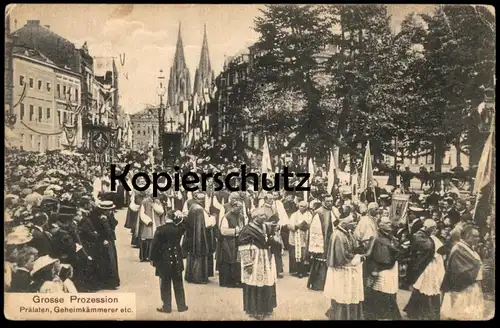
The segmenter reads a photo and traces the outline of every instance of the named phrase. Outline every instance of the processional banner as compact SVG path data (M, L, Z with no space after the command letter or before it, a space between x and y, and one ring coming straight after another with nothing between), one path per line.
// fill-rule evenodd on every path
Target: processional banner
M394 224L406 223L409 205L409 200L410 196L406 194L395 194L392 198L390 213L390 218Z

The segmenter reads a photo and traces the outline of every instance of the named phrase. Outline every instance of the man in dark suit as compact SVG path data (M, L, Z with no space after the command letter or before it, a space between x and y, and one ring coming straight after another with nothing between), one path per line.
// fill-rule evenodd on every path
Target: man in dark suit
M182 217L182 213L170 210L166 212L165 224L157 228L151 245L150 260L152 264L156 269L156 276L160 277L160 289L163 306L156 311L167 313L171 313L172 302L171 301L172 296L171 289L173 285L177 307L179 312L186 312L188 308L185 303L185 298L182 275L184 268L180 242L181 238L185 231L185 226Z
M38 250L38 255L41 256L49 255L52 251L50 235L45 229L48 224L49 216L43 212L39 212L34 215L33 221L33 225L32 236L33 238L30 243L30 247L31 246Z
M26 247L20 250L16 263L17 267L16 271L12 274L12 278L11 285L8 292L25 293L36 292L32 290L33 280L30 272L33 268L34 261L35 261L38 255L37 250L32 247Z

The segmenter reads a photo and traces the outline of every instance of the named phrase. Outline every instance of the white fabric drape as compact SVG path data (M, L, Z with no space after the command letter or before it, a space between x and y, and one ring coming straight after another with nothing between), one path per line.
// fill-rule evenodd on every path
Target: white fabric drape
M241 282L248 285L260 287L267 286L271 286L275 285L277 278L277 274L275 262L271 253L264 249L260 249L254 245L244 245L238 247L241 260Z
M431 236L435 244L435 252L434 257L417 280L413 286L416 289L421 293L428 296L433 296L441 294L441 285L444 278L445 273L445 269L443 256L437 253L438 249L444 245L436 236Z

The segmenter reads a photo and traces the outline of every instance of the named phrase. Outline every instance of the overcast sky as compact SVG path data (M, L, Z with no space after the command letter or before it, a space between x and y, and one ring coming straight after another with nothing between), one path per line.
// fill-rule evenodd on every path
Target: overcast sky
M225 56L232 56L257 40L258 35L252 30L254 18L260 14L259 9L263 5L196 5L192 4L158 5L142 5L44 4L23 4L14 6L11 12L11 29L20 28L29 20L40 20L42 25L50 25L51 30L69 40L79 48L86 40L92 57L115 56L121 76L119 83L121 97L120 101L126 112L132 113L142 109L148 104L155 105L159 102L156 90L158 71L163 68L167 79L175 50L179 21L182 25L182 35L186 60L193 83L195 71L198 65L202 42L204 24L206 24L211 63L216 75L221 71ZM396 30L405 15L413 11L431 13L433 5L389 5L393 28ZM120 67L119 54L125 54L125 65Z

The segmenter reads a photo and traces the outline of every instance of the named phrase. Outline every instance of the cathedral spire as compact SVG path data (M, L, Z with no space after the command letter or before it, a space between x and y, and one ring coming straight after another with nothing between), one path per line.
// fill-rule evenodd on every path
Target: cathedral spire
M191 88L189 72L185 60L183 43L181 31L181 22L179 22L179 26L177 42L176 49L172 66L170 72L170 77L168 87L168 101L169 105L177 105L180 101L188 100L191 93Z
M214 75L211 66L209 54L207 32L205 23L204 28L204 32L201 51L199 64L195 74L194 93L198 94L198 96L203 96L205 89L211 89L213 81Z

